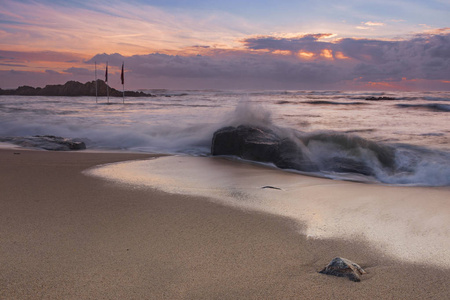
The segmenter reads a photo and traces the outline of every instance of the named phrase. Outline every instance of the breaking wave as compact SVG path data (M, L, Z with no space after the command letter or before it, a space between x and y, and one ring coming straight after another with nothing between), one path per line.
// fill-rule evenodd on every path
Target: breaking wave
M450 105L448 104L435 103L432 103L428 104L397 104L398 107L403 108L423 109L440 112L450 112Z
M277 159L279 163L269 161L265 158L258 161L274 163L278 167L335 179L350 180L398 185L437 186L450 186L450 152L405 144L393 144L378 142L363 138L351 133L331 131L309 132L298 131L292 128L279 127L272 123L270 112L260 107L256 109L247 103L240 103L227 125L232 126L237 126L237 130L241 130L255 134L249 137L252 141L252 147L261 145L265 147L274 141L274 137L280 141L279 147L284 153L279 154ZM288 162L280 162L279 156L288 157Z
M305 116L317 114L325 123L327 112L333 112L334 104L320 107L309 105L292 109L288 104L295 103L304 103L305 98L297 99L298 94L307 94L311 92L297 92L289 94L287 98L275 97L270 93L261 92L264 96L233 102L243 95L236 93L227 98L222 94L210 98L194 96L188 101L184 100L189 96L164 98L138 99L126 105L95 105L95 99L76 98L77 102L63 98L58 102L53 98L44 98L37 101L33 98L5 98L0 108L0 136L6 141L13 137L28 137L38 135L51 135L84 141L88 149L114 150L206 156L210 155L211 143L214 132L226 126L238 126L244 124L264 127L291 141L300 147L304 156L315 167L308 171L301 171L309 174L338 179L378 182L388 184L435 186L450 186L450 152L446 149L440 150L406 144L407 139L397 139L394 134L386 134L375 121L361 127L353 126L342 127L342 131L322 130L318 131L311 128ZM430 127L430 131L409 133L427 137L437 137L446 145L447 130ZM354 104L352 98L342 93L334 100L340 105ZM448 104L428 103L444 111L449 111ZM314 93L320 97L328 95L335 97L336 92ZM376 103L358 106L361 111L367 107L376 108ZM323 128L332 128L340 123L328 123ZM274 113L274 107L284 111ZM373 136L380 136L380 140L372 140ZM269 105L272 109L265 109L263 105ZM388 143L381 140L400 141ZM438 141L430 146L439 146ZM445 116L439 112L435 116ZM289 123L288 118L296 121ZM319 110L325 113L319 116ZM325 105L329 102L318 102ZM300 115L302 109L306 110Z

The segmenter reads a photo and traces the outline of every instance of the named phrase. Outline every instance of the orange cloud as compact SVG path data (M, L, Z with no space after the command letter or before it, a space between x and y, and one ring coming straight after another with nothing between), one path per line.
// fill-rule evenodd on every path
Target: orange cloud
M292 55L292 52L288 50L276 50L271 52L274 54L281 55Z
M320 54L320 56L321 56L328 59L333 59L333 54L332 50L328 49L323 49Z
M367 84L373 87L384 87L393 88L395 85L389 82L368 82Z
M312 52L304 51L302 50L297 53L298 58L299 57L305 59L310 59L314 58L315 54Z
M363 23L368 26L383 26L386 24L379 22L372 22L371 21Z
M350 58L346 56L341 52L336 52L334 56L336 57L334 58L341 59L350 59Z

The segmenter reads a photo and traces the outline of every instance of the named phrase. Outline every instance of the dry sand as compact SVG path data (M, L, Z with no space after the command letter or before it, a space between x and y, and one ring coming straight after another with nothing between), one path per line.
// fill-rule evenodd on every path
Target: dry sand
M401 262L384 257L360 241L325 240L309 239L297 233L297 225L286 219L227 207L198 197L168 194L151 189L135 189L84 175L82 171L97 164L150 157L143 154L29 151L21 149L0 149L0 299L330 299L448 299L450 292L450 270L423 265ZM342 256L357 262L369 273L358 283L341 278L316 273L335 256Z

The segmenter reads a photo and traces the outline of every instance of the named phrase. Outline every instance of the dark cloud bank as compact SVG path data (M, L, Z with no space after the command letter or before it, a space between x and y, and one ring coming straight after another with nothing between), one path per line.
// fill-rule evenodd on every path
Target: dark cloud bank
M292 38L280 38L268 36L249 38L242 41L244 48L240 50L228 50L197 47L198 55L170 55L157 53L145 55L123 56L119 54L99 54L84 63L93 65L96 61L100 69L107 60L115 79L111 85L119 84L119 67L125 61L128 88L250 88L283 89L339 89L363 87L372 82L400 83L408 81L417 84L417 89L449 89L450 73L450 35L447 29L435 34L426 34L416 35L407 40L391 41L347 38L329 42L329 34L315 34ZM70 68L61 73L61 78L92 80L92 72L85 68ZM46 73L47 78L55 78L55 74ZM310 57L299 55L306 52ZM104 75L98 72L100 79ZM433 79L434 85L430 86Z
M450 34L417 35L408 40L392 41L347 38L332 42L324 41L325 34L317 34L293 38L257 37L244 40L245 51L208 49L203 55L191 56L178 56L162 54L137 55L125 58L119 54L105 55L107 54L96 55L88 63L108 60L110 64L120 66L124 60L130 75L137 78L155 80L170 78L175 82L195 82L203 88L213 83L219 87L229 87L304 88L337 87L345 82L358 82L362 84L372 82L398 82L402 80L437 80L446 81L450 80ZM299 57L299 52L306 52L314 56L309 59ZM329 55L319 55L324 52Z

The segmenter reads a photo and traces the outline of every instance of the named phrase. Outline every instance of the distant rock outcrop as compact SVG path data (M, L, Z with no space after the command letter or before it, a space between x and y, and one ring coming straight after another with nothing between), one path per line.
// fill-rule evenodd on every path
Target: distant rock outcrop
M361 281L360 276L366 273L359 265L347 259L339 257L336 257L322 270L319 273L341 277L346 277L353 281L357 282Z
M95 81L88 82L84 84L76 81L69 81L62 85L48 85L43 88L36 88L29 86L21 86L14 90L4 90L0 89L0 95L10 95L33 96L96 96L96 92ZM107 96L107 84L102 80L97 80L97 95L101 97L103 96ZM149 97L153 95L141 92L129 91L125 91L125 96L130 97ZM123 93L110 87L109 90L109 96L114 97L122 97Z
M377 97L372 96L370 97L365 98L365 100L374 101L379 101L392 100L396 100L396 98L392 97L385 97L387 96Z

